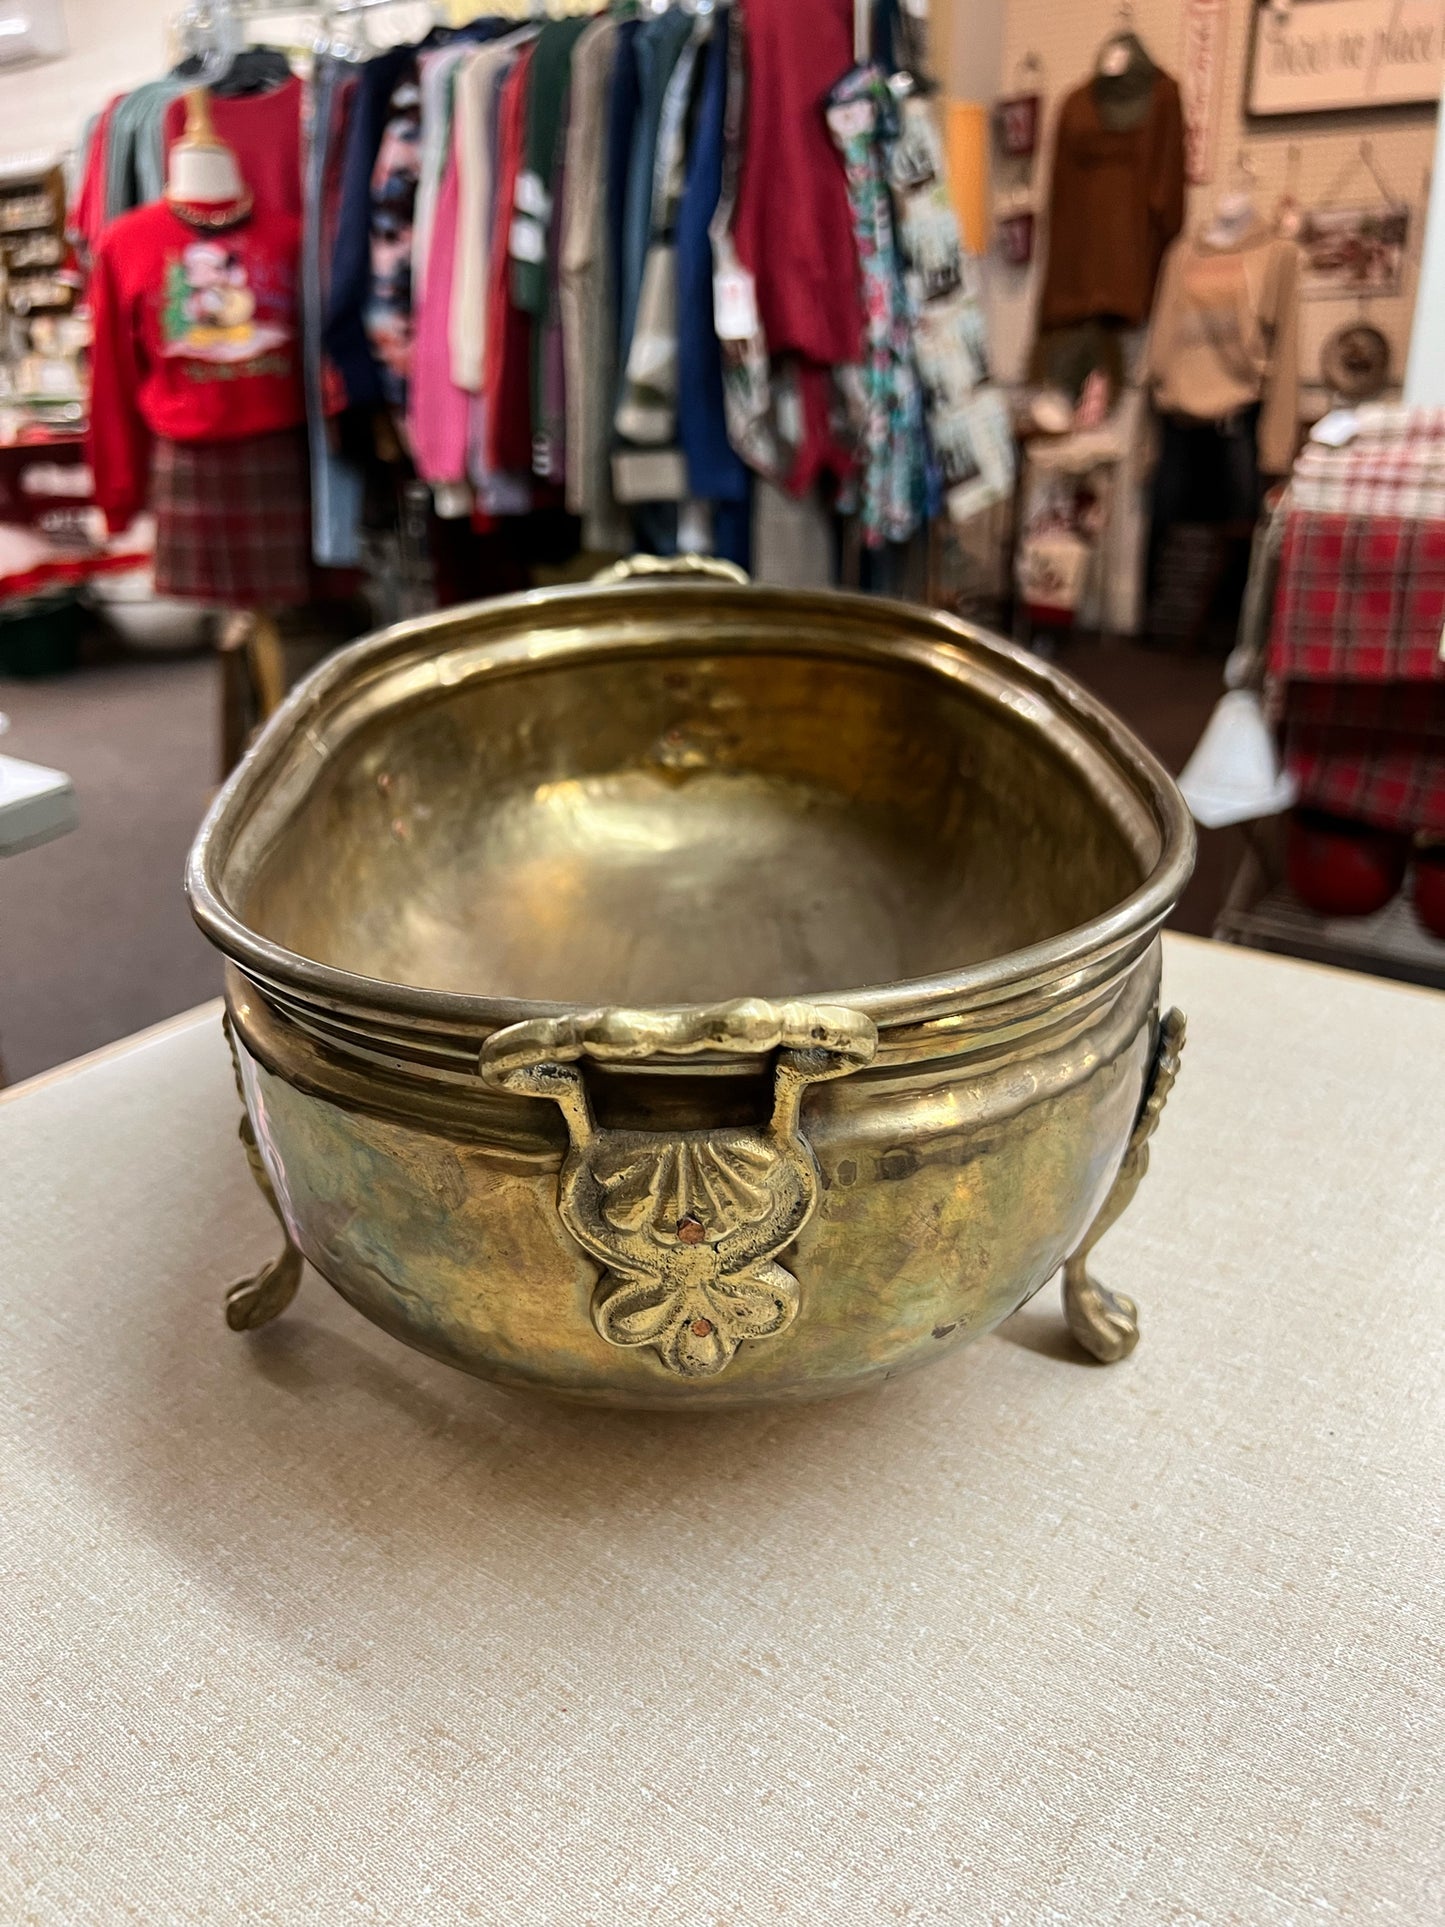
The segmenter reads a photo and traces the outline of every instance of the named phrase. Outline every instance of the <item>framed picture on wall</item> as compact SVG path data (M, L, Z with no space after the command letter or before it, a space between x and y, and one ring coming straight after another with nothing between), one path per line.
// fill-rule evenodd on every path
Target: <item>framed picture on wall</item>
M1256 118L1431 103L1440 97L1445 53L1445 0L1256 0L1247 73L1246 111Z
M1408 208L1376 206L1332 206L1305 211L1297 241L1302 252L1300 288L1305 297L1334 298L1356 295L1397 295L1401 290L1410 219Z

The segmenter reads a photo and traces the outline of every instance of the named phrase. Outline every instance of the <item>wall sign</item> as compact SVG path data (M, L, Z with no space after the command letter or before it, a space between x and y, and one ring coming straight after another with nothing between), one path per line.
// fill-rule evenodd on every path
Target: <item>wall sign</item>
M1212 180L1215 136L1226 17L1224 0L1186 0L1184 11L1184 45L1180 81L1185 125L1186 177L1191 184L1198 185Z
M1250 60L1247 112L1256 116L1296 114L1432 102L1439 99L1445 62L1445 0L1257 0Z

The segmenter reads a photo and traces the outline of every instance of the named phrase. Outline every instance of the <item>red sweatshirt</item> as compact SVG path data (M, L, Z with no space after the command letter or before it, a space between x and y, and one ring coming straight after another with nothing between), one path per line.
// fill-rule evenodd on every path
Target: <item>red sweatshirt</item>
M211 113L216 136L236 153L242 175L253 192L257 213L302 216L302 163L301 118L303 87L295 77L268 92L234 97L211 95ZM163 124L166 152L184 133L187 108L183 95L168 104Z
M110 224L100 243L90 289L93 324L90 454L98 500L114 532L126 528L147 502L151 437L180 442L230 442L298 426L305 417L295 292L301 227L292 217L256 213L223 230L192 225L163 202L131 211Z
M507 240L507 225L523 160L529 80L533 48L524 49L503 85L498 107L498 148L496 201L498 234L494 236L482 386L487 408L489 463L497 471L530 474L532 465L531 375L532 315L513 303L511 261Z
M845 174L824 117L829 90L852 66L852 9L848 0L742 0L739 10L748 58L748 90L743 150L733 234L740 260L754 275L759 316L772 355L794 351L824 366L856 362L861 355L864 317L860 272Z

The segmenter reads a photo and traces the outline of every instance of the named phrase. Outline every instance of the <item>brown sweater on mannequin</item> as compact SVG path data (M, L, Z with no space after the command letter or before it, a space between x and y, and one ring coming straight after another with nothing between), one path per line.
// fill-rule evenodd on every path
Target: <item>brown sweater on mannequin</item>
M1145 359L1144 377L1159 412L1193 421L1218 421L1259 403L1258 468L1266 475L1287 474L1293 462L1299 427L1299 249L1293 241L1277 237L1266 223L1256 218L1233 240L1225 242L1206 235L1177 242L1166 259Z
M1168 74L1155 72L1146 109L1136 126L1110 128L1101 114L1096 78L1071 92L1060 112L1054 152L1047 265L1040 302L1039 325L1046 330L1106 316L1134 326L1148 319L1163 251L1183 226L1185 165L1182 106L1178 86Z

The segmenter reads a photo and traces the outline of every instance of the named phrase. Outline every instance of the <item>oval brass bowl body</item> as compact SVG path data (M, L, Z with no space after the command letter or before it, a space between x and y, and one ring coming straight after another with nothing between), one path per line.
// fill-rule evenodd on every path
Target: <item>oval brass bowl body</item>
M187 884L196 920L227 957L227 1009L253 1166L287 1229L287 1255L232 1294L231 1323L258 1324L287 1302L305 1256L357 1309L406 1342L483 1377L613 1404L704 1406L826 1396L910 1368L990 1330L1067 1262L1069 1324L1100 1357L1133 1344L1133 1308L1092 1284L1083 1257L1134 1189L1177 1058L1183 1020L1159 1018L1159 931L1193 863L1190 821L1170 778L1119 722L1069 680L990 635L909 605L657 575L656 579L530 594L401 625L337 655L291 695L216 802L193 849Z

